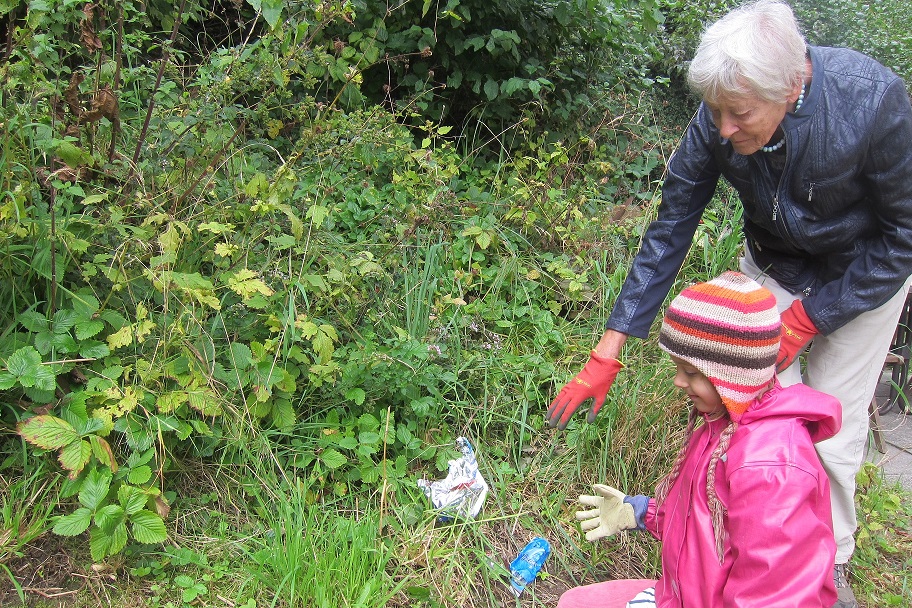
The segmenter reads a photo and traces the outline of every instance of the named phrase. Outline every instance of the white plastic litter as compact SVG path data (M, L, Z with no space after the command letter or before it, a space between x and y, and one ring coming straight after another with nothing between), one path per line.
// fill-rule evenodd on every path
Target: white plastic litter
M456 447L463 454L460 458L449 461L448 476L444 479L431 482L423 479L417 482L431 501L434 507L440 510L440 520L449 521L456 517L475 518L481 510L489 488L479 470L472 445L466 437L456 438Z

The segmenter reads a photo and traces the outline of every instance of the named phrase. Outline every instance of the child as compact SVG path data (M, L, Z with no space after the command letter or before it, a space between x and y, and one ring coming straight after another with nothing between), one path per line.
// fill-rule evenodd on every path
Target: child
M561 596L558 608L735 607L832 607L837 598L832 575L835 551L827 476L814 449L814 443L832 436L842 423L838 400L800 384L783 389L773 373L780 341L780 321L773 294L743 274L728 271L716 279L687 288L671 302L660 330L659 344L677 366L673 384L686 393L692 402L686 439L667 477L658 484L655 497L629 496L607 486L595 485L596 496L580 496L580 502L593 509L577 512L588 541L606 537L627 529L646 529L662 542L660 580L610 581L571 589Z

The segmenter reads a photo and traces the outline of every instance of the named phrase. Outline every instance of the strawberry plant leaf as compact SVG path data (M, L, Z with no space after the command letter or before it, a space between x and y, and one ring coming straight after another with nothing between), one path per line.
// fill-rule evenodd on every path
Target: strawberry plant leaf
M162 542L167 539L167 533L164 522L160 516L147 510L142 510L131 516L133 537L139 542L149 544Z
M76 337L78 340L82 341L95 336L104 329L104 322L97 319L78 322L75 331Z
M273 404L271 412L272 418L276 428L283 430L289 430L294 424L296 419L294 409L291 403L286 399L277 399Z
M143 509L147 501L147 495L140 489L134 486L126 485L122 485L118 491L118 500L127 515L134 515Z
M97 528L93 528L90 535L90 551L93 561L97 562L101 562L109 553L110 548L112 544L112 536Z
M12 354L7 360L7 371L16 377L23 386L28 387L34 386L38 371L41 367L41 354L32 346L24 346Z
M81 507L69 515L59 517L56 522L53 528L54 533L61 536L76 536L86 531L91 523L92 518L92 514L90 510L84 507Z
M112 534L117 526L124 522L125 518L125 509L119 504L109 504L98 510L95 515L95 524L100 528L107 533Z
M89 435L89 441L91 445L93 454L97 460L111 469L112 473L116 473L118 469L118 465L109 443L103 438L96 435Z
M336 450L329 448L320 453L319 457L326 467L330 469L335 469L346 464L348 460L345 456Z
M73 426L64 420L50 415L38 415L19 423L18 432L27 442L47 450L59 449L79 439L79 435Z
M152 475L152 471L150 467L146 465L142 465L130 470L128 477L128 481L133 484L142 485L149 481Z
M109 549L109 555L113 555L120 552L125 548L128 539L126 521L123 521L115 528L111 536L111 543Z
M110 472L93 469L88 474L83 482L79 492L79 502L84 506L94 512L98 509L108 494L112 477Z
M17 378L12 374L6 371L0 371L0 390L6 390L11 388L17 383Z
M96 340L89 340L80 343L79 350L80 356L87 359L102 359L110 354L110 350L106 344Z
M92 448L89 442L83 439L79 439L62 448L59 453L58 460L63 468L70 471L69 476L71 479L75 479L86 465L91 457L92 452Z

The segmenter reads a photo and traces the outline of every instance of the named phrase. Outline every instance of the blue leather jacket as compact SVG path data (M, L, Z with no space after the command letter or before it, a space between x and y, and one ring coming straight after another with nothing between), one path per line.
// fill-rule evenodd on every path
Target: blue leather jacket
M862 313L880 306L896 293L912 273L912 107L904 84L895 74L870 58L851 50L811 46L808 51L813 67L812 84L798 113L788 113L782 124L786 140L784 167L776 170L768 154L760 152L745 157L735 152L729 142L721 138L706 106L702 103L669 162L657 219L650 224L606 327L637 337L645 337L685 258L703 212L713 195L721 175L738 191L743 207L745 239L756 264L792 293L804 292L804 308L820 332L828 335Z

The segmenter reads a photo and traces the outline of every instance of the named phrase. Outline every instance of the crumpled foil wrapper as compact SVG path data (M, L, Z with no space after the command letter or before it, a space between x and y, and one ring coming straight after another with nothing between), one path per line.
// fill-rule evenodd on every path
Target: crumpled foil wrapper
M445 479L434 481L418 480L417 484L429 498L434 507L441 511L439 519L443 521L451 521L454 517L475 518L480 512L489 489L488 485L480 473L472 445L466 437L456 438L456 447L463 454L460 458L449 461L448 475Z

